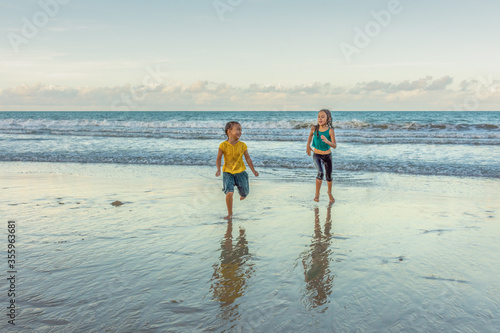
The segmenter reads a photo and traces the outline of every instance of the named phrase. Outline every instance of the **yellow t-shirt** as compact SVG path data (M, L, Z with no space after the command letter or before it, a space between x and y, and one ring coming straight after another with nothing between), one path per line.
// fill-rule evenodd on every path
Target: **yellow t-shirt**
M238 141L234 146L227 141L223 141L219 146L223 153L224 158L223 171L228 173L235 174L242 172L246 169L243 159L244 152L247 150L247 146L244 142Z

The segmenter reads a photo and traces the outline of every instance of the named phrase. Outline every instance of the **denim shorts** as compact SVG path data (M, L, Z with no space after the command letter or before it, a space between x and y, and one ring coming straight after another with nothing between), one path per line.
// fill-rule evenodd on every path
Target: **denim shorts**
M228 173L223 171L223 187L222 191L226 194L230 192L234 192L234 187L237 186L239 193L241 197L246 197L249 193L249 183L247 171L243 171L243 172L235 174Z

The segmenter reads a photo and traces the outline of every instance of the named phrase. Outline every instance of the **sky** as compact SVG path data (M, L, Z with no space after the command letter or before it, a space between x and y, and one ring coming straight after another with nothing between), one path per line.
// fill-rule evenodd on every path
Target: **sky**
M112 0L0 0L0 111L111 111L202 111L259 110L280 111L312 111L324 108L341 111L399 110L404 111L481 111L500 110L500 19L500 1L358 0L146 0L142 1Z

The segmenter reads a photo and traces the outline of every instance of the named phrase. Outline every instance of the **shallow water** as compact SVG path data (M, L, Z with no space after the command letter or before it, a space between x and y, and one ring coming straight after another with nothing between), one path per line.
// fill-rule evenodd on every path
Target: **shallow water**
M311 201L314 191L312 182L292 182L275 170L251 179L251 194L246 200L235 202L235 217L231 223L224 221L225 206L220 179L215 178L213 168L68 164L2 163L2 214L5 220L16 220L18 245L18 311L15 329L25 332L193 332L202 331L225 332L430 332L494 332L500 325L500 269L497 264L499 224L498 180L367 173L336 178L335 194L337 202L329 207L324 196L318 205ZM124 202L119 208L111 205L115 199ZM4 315L0 327L10 329ZM6 283L1 283L0 294L6 295Z

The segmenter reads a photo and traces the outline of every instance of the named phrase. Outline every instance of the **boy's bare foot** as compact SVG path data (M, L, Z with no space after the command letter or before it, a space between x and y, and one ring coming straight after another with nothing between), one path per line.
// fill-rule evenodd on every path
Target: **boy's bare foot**
M313 200L316 202L319 202L319 195L316 195Z
M328 194L329 196L330 203L334 203L335 201L334 197L333 197L332 193L329 192Z
M240 196L240 200L243 200L247 197L244 197Z
M232 220L232 215L228 215L223 218L226 220Z

